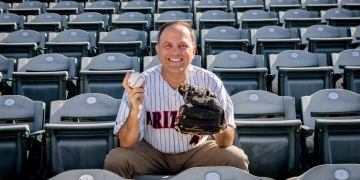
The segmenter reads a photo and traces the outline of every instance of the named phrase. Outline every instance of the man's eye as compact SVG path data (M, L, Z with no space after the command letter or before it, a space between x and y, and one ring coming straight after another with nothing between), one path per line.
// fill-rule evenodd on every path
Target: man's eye
M170 48L172 46L170 45L164 45L165 48Z
M187 48L189 46L185 45L181 45L182 48Z

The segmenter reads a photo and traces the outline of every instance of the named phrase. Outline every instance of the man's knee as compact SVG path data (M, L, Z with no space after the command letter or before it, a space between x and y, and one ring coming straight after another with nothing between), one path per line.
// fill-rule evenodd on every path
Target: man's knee
M244 152L243 150L235 146L232 146L225 149L223 150L229 151L223 154L226 154L225 157L229 163L229 166L236 167L243 170L248 172L248 163L249 165L248 157Z
M104 169L112 170L122 166L127 162L127 156L128 158L131 150L129 149L119 147L114 149L113 149L109 152L104 161Z

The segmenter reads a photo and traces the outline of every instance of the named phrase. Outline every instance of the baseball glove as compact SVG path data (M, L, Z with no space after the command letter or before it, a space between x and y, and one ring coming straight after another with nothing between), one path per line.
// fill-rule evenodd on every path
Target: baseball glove
M194 85L191 85L186 83L182 83L179 87L178 90L183 97L185 104L181 106L179 110L179 114L176 118L175 130L183 134L206 135L211 135L219 132L223 130L227 127L226 122L224 118L224 111L220 103L217 98L216 94L208 88L200 88Z

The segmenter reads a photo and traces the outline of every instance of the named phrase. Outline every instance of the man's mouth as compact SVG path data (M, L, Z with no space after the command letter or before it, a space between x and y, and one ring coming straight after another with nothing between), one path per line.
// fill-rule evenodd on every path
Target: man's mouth
M178 59L172 58L168 58L168 60L174 62L178 62L182 60L182 58L176 58Z

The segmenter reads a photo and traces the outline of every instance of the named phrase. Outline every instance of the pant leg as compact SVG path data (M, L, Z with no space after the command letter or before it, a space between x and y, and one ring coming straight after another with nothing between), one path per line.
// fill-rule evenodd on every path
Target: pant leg
M226 148L220 148L214 140L209 140L199 147L189 151L189 152L185 153L183 158L187 158L188 159L184 164L181 169L181 171L185 170L189 168L197 167L216 166L229 166L238 168L248 172L248 158L244 151L235 146L231 146Z
M111 171L118 174L124 178L130 179L132 175L139 174L167 174L169 171L168 167L170 167L163 154L155 149L149 144L145 140L141 140L134 145L132 149L123 148L119 147L112 150L109 153L105 158L104 169Z

